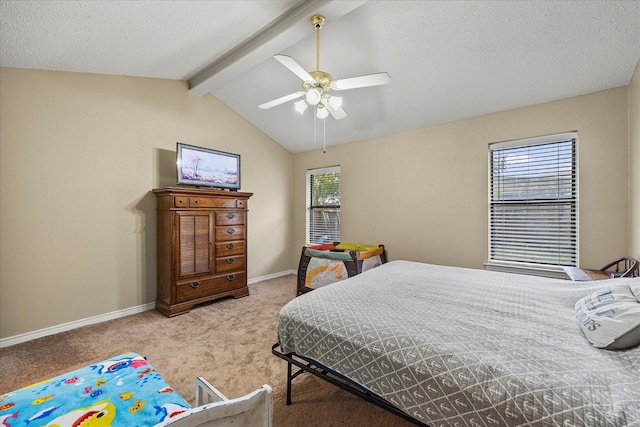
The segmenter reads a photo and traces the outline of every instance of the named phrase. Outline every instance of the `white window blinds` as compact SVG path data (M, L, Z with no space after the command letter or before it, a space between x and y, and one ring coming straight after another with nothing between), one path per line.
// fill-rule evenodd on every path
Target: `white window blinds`
M534 140L494 144L490 146L490 228L490 262L502 261L543 265L564 266L577 266L576 134L572 133Z
M307 244L340 241L340 183L341 179L339 166L326 168L307 170L306 189L307 211Z

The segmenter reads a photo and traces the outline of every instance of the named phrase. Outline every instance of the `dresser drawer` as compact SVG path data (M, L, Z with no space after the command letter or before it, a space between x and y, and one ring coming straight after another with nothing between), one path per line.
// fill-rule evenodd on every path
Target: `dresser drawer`
M189 197L176 196L174 200L174 206L178 208L185 208L189 206Z
M239 225L245 224L245 212L241 211L229 211L225 212L215 212L216 218L216 225L236 225L241 224Z
M228 198L200 197L189 197L189 207L194 208L236 208L236 199Z
M178 303L209 296L241 288L245 286L245 276L243 271L238 273L232 273L217 277L200 280L196 280L178 283L176 287L176 302Z
M173 207L180 208L219 208L242 209L246 209L246 201L241 199L229 198L201 197L175 196L173 203Z
M219 274L226 273L234 271L244 271L246 263L244 254L243 255L235 256L220 258L216 258L216 273Z
M217 257L224 257L234 255L241 255L245 254L245 241L232 241L234 242L217 243L215 250L216 250L215 255Z
M226 226L215 227L215 238L216 242L238 240L245 240L245 225L230 225Z

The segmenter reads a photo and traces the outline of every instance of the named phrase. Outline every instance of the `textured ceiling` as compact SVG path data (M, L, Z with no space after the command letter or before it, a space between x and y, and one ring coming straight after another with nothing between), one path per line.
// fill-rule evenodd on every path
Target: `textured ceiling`
M324 134L328 146L612 88L628 84L640 57L640 1L327 1L241 1L20 1L0 0L0 66L190 80L194 94L212 93L291 152L299 152L321 148ZM316 11L325 14L328 21L321 34L320 68L338 79L385 71L393 77L390 85L342 91L346 119L318 121L318 141L314 142L314 119L310 111L300 117L289 103L267 110L259 110L257 105L301 89L301 80L271 57L277 53L289 55L308 71L315 70L315 33L308 20Z

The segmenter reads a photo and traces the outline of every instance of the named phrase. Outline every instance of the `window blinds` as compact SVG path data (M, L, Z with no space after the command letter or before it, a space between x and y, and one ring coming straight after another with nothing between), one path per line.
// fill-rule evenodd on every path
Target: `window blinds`
M490 261L504 261L562 266L577 266L577 211L576 188L576 138L564 138L551 142L518 145L508 144L494 144L490 151Z
M307 171L307 243L320 243L340 241L340 166L311 170Z

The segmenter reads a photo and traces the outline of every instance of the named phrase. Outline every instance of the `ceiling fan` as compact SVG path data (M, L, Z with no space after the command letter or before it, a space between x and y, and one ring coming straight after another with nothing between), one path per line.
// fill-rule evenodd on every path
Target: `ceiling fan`
M322 120L330 114L337 120L348 116L341 107L342 97L331 94L331 91L337 91L388 84L392 78L385 72L337 80L334 80L330 74L320 70L319 63L320 31L325 23L325 17L321 15L313 15L310 20L312 25L316 30L316 71L308 72L293 59L285 55L277 55L273 57L304 81L302 86L304 90L293 93L259 105L259 109L268 109L293 100L299 99L294 105L296 110L302 115L309 105L316 106L316 116Z

